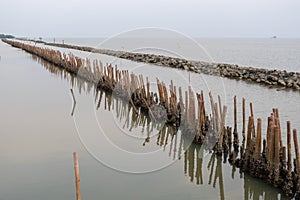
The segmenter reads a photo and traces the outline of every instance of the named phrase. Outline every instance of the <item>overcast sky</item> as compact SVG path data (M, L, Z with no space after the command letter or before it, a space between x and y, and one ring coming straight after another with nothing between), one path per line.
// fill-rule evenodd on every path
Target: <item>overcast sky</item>
M127 30L143 27L157 27L173 29L193 37L269 37L275 35L279 37L300 37L300 0L109 0L105 1L101 0L51 0L47 1L39 0L2 0L0 4L0 33L9 33L17 36L44 37L108 37Z

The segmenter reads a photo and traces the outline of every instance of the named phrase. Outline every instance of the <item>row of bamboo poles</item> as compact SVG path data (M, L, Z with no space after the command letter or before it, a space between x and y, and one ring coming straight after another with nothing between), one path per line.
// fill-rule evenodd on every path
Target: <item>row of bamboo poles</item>
M9 40L2 40L5 42L10 44L15 47L20 48L45 60L55 65L64 69L69 72L86 81L96 84L99 89L110 92L119 97L128 100L134 108L136 112L138 112L138 108L149 113L153 120L164 120L169 124L179 127L181 121L186 122L184 125L190 126L194 124L196 119L195 95L190 86L188 92L186 92L186 101L188 105L184 109L183 95L181 87L178 88L178 92L181 98L177 99L177 89L172 82L168 87L164 82L160 82L157 78L157 87L158 93L150 91L150 83L148 78L144 79L143 75L136 75L127 71L129 70L120 70L115 66L109 65L103 66L103 64L97 60L91 62L89 58L82 59L70 53L68 55L57 50L47 49ZM200 137L201 133L201 126L208 120L205 116L204 101L203 92L197 95L199 107L199 120L197 120L198 134ZM184 120L181 120L181 116L182 110L185 110L186 115L184 116Z
M173 82L169 86L157 79L157 93L150 90L150 85L148 78L144 79L143 75L136 75L125 70L120 70L115 66L109 65L103 66L102 63L96 60L92 62L88 59L82 59L73 55L72 53L66 54L51 49L38 47L10 40L1 40L15 47L20 48L45 60L73 74L87 82L93 83L97 88L112 94L119 98L127 101L132 107L136 114L144 112L150 116L153 121L162 121L172 127L180 128L182 132L186 137L193 138L194 142L203 145L211 145L217 155L227 157L232 165L239 167L245 172L267 181L276 187L283 189L283 193L290 197L294 196L300 199L300 163L299 150L296 129L293 130L293 139L296 158L292 159L291 128L290 122L287 122L287 147L283 145L281 126L278 110L274 108L271 115L268 119L266 138L263 139L262 128L262 120L258 118L256 128L252 103L250 103L250 114L246 131L246 102L244 98L242 101L242 142L240 146L237 124L237 98L234 96L234 123L233 127L225 126L227 110L227 106L222 104L220 96L216 102L210 92L209 95L211 110L211 114L209 117L205 105L203 92L195 93L190 85L187 91L183 91L179 86L178 91L179 99L177 96L177 89Z

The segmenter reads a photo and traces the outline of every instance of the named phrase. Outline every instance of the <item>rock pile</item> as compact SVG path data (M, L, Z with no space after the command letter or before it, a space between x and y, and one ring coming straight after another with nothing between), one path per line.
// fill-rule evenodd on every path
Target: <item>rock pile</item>
M220 76L232 79L243 80L249 81L254 83L266 85L274 87L283 88L287 88L296 90L300 90L300 72L288 72L285 70L274 70L259 68L247 67L239 66L234 64L214 63L205 62L199 61L194 61L178 58L160 55L152 54L135 53L131 52L119 51L104 49L97 49L90 47L79 46L73 45L54 43L50 43L41 41L32 41L42 43L46 45L55 46L65 48L73 49L90 52L103 54L139 62L149 63L161 66L170 67L185 70L191 71L197 73Z

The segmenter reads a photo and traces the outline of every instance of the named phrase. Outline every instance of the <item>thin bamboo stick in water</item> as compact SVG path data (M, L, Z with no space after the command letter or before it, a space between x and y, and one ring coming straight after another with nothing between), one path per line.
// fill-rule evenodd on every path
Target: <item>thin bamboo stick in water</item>
M78 159L78 155L75 151L73 154L74 161L75 177L76 190L76 194L77 200L81 200L80 182L79 168Z

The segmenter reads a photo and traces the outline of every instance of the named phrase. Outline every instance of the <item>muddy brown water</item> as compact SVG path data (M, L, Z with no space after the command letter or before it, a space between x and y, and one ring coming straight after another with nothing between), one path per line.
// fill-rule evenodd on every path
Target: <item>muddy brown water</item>
M147 117L133 118L127 104L106 94L96 96L93 88L45 63L39 62L37 58L21 50L10 47L0 42L1 62L0 60L1 102L0 129L1 137L0 152L1 164L0 199L75 199L75 190L72 152L77 151L79 155L82 191L83 199L142 199L281 199L280 191L261 181L239 173L239 169L233 169L229 164L198 146L180 144L185 141L180 132L169 130L160 124L153 124ZM255 115L265 118L273 106L277 106L282 114L281 119L290 119L295 126L299 125L299 104L299 93L288 91L279 91L236 81L224 79L226 90L212 83L221 83L220 78L204 76L214 94L220 94L227 98L227 105L232 105L231 98L233 94L249 99L254 103ZM176 78L177 71L166 68L157 67L139 64L135 69L146 74L153 79L157 75L168 80ZM199 75L191 74L190 78L196 90L204 86ZM72 118L71 113L73 104L70 91L73 86L77 102ZM133 67L138 64L117 60L121 67ZM186 79L177 79L178 84L184 85L190 74L180 71ZM143 155L137 158L131 159L134 153ZM142 169L139 174L126 173ZM233 117L229 113L228 123L232 122ZM127 152L125 157L120 153L120 149ZM111 143L116 145L119 149L111 148ZM112 58L103 56L103 60ZM146 137L150 137L149 141L145 142ZM96 109L100 100L100 107Z

